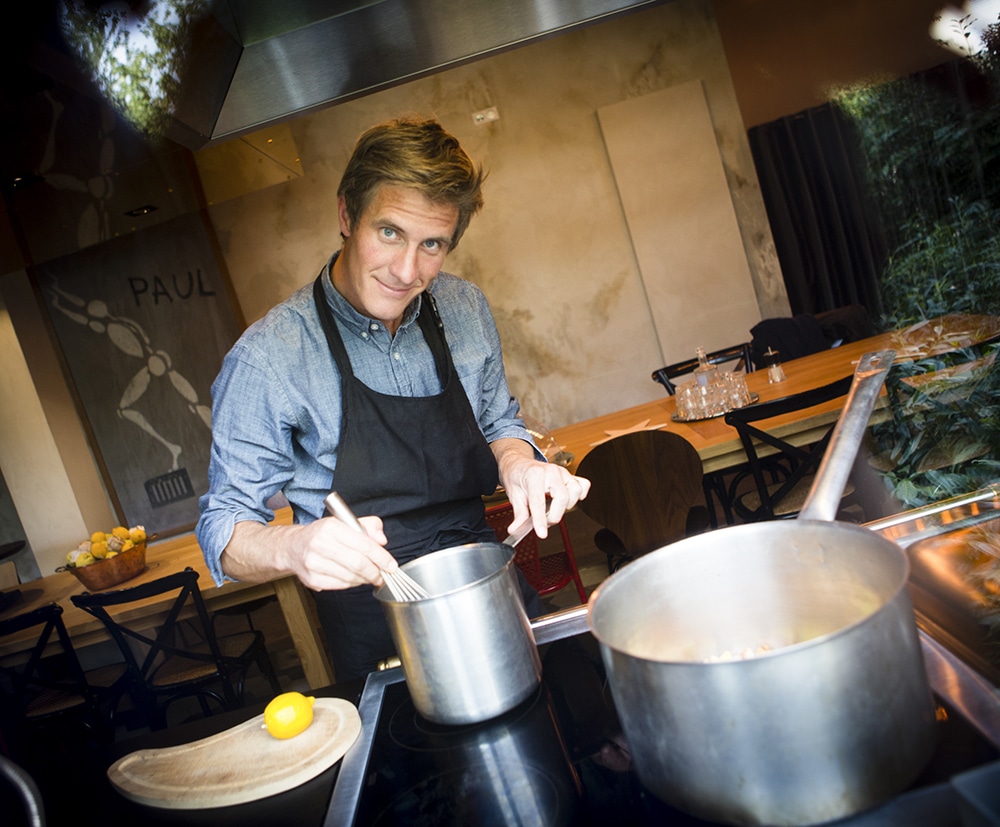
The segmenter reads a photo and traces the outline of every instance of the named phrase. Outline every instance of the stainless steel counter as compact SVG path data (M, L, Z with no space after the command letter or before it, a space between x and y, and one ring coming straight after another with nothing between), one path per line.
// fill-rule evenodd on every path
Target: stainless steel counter
M989 593L977 579L969 559L978 552L970 547L973 538L988 539L1000 549L1000 482L985 489L867 524L869 528L892 540L906 550L911 564L910 587L927 670L933 690L962 713L994 746L1000 749L1000 625L995 630L985 621L987 610L1000 611L1000 594ZM1000 578L1000 556L990 560L987 554L987 563L995 566Z

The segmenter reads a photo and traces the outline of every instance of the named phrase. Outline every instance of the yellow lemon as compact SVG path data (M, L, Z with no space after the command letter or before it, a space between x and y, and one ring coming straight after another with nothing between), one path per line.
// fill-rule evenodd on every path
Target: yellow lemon
M90 552L84 551L77 556L76 556L72 563L75 567L85 567L94 563L95 559Z
M130 537L133 543L137 545L147 539L147 535L143 526L134 526L129 531Z
M92 543L104 542L106 539L106 533L99 531L92 533L90 539Z
M123 540L130 538L130 534L129 529L123 526L116 526L111 532L113 536Z
M67 556L67 562L69 566L82 567L94 562L94 559L89 550L76 549L69 552Z
M107 543L103 541L92 542L91 551L92 556L96 559L103 559L107 556L108 548Z
M299 734L309 726L313 718L313 705L315 698L311 696L305 696L298 692L294 691L280 694L271 700L266 707L264 713L264 726L272 737L283 739L291 738Z

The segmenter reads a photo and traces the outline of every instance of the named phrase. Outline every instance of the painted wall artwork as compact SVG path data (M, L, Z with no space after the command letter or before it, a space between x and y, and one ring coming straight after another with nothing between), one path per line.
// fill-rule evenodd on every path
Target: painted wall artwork
M211 386L223 358L242 330L232 307L228 284L203 214L192 213L36 266L35 270L42 303L47 309L112 499L124 525L144 525L148 532L165 535L191 529L198 517L198 497L207 490L207 470L211 439Z

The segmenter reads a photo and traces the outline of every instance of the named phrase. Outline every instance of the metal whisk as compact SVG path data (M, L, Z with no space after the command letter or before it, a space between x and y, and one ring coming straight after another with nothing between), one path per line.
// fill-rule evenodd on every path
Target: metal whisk
M400 568L390 572L382 569L383 578L387 587L395 600L401 602L413 601L429 597L429 593ZM343 521L359 532L364 533L364 528L346 503L336 492L331 492L324 500L327 512Z
M391 572L382 570L383 578L390 592L396 601L403 602L419 600L430 596L428 592L400 568Z

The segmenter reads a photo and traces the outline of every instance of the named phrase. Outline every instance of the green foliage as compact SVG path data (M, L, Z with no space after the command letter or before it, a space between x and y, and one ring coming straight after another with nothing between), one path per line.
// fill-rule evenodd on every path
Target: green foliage
M880 280L883 328L892 330L949 313L1000 315L1000 34L996 23L987 30L985 50L953 65L955 76L969 77L976 94L964 97L909 78L848 91L837 102L856 124L866 163L869 195L882 222L891 250ZM975 362L981 355L968 351L893 366L890 382L894 400L894 418L873 428L886 483L906 506L916 506L975 489L1000 477L1000 374L991 349L985 362ZM918 382L916 391L906 384L907 379ZM947 368L939 378L919 383ZM955 366L963 365L978 365L974 371Z
M1000 371L995 368L1000 344L977 348L966 348L914 361L894 364L887 383L893 415L886 421L873 426L872 433L880 450L877 459L887 485L905 506L914 507L980 488L1000 477Z
M163 134L180 92L182 71L188 58L187 49L193 24L205 12L206 0L150 0L140 18L133 18L117 6L97 6L77 0L64 0L63 29L68 42L73 46L115 108L135 127L148 136L155 137Z
M915 216L901 227L902 240L890 256L881 281L881 296L885 310L883 322L887 328L894 329L949 313L1000 314L1000 212L985 201L967 202L957 197L951 201L952 211L936 221L929 221L922 216Z

